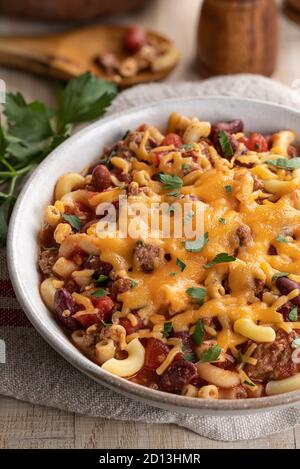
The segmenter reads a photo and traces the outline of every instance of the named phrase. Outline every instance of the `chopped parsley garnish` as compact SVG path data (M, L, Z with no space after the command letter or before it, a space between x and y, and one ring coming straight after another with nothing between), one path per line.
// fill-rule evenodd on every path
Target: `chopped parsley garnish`
M219 141L223 154L226 158L231 158L234 154L234 152L229 138L227 134L222 130L219 133Z
M294 307L289 313L288 317L291 322L295 322L298 321L298 308L296 307Z
M117 154L119 153L115 150L113 150L106 156L102 155L100 158L100 163L108 167L111 165L111 161L112 157L119 155Z
M195 345L200 345L202 342L204 338L205 332L204 324L202 320L198 320L195 326L195 328L192 335L192 339Z
M226 224L226 222L225 218L221 218L220 217L219 222L224 225Z
M220 355L221 351L221 347L219 345L215 345L203 352L200 358L200 362L212 362L217 361Z
M182 165L182 169L185 170L190 168L190 164L186 163L183 163Z
M194 146L194 144L192 143L190 144L185 144L181 145L181 148L185 150L185 151L189 151L193 150Z
M298 348L300 347L300 338L296 338L295 340L294 338L293 344L292 342L293 347Z
M76 231L80 231L83 225L82 221L76 216L75 215L67 214L63 214L63 219L69 223Z
M135 288L138 284L138 281L132 280L131 281L131 288Z
M210 268L215 265L220 263L224 263L233 262L237 259L233 256L229 255L226 253L219 253L213 260L202 266L206 269Z
M227 193L231 193L233 190L232 186L231 185L227 185L223 188L225 189Z
M102 274L101 273L96 281L95 279L95 283L102 283L108 280L110 278L106 275Z
M172 277L174 277L178 275L178 272L171 272L170 275Z
M163 173L159 173L158 178L159 181L163 183L163 187L164 189L169 191L170 190L172 192L168 192L168 195L176 197L179 196L183 183L183 181L179 176L175 175L171 175Z
M131 131L128 129L124 134L121 140L125 140L127 138Z
M279 272L275 274L274 274L272 278L272 280L273 282L280 278L284 277L288 277L289 273L285 272Z
M164 324L163 337L165 338L169 337L169 336L171 333L173 328L172 323L173 322L165 322Z
M276 237L276 241L283 243L287 243L289 242L283 235L279 235Z
M186 353L188 354L184 354L184 359L187 360L185 361L196 362L196 357L194 353Z
M180 269L181 273L182 272L185 270L186 266L186 264L184 262L177 258L176 260L176 264Z
M196 300L199 305L202 305L204 302L206 294L206 290L203 288L191 287L186 290L186 292L192 299Z
M253 387L255 387L255 384L247 380L246 379L243 383L243 384Z
M189 252L200 252L207 243L209 239L208 232L205 233L199 238L193 241L186 241L184 242L185 246L185 249Z
M296 158L288 159L284 158L280 158L273 160L266 160L265 163L269 165L271 165L277 167L281 169L292 170L300 168L300 160L297 156Z
M93 296L97 298L101 298L102 297L111 294L108 291L102 288L96 290L92 293L92 297Z
M243 361L243 357L241 351L238 351L238 353L236 359L237 364L241 364Z

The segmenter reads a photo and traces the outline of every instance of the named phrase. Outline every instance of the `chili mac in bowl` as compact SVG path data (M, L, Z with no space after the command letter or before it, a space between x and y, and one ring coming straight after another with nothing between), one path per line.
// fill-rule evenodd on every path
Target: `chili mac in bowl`
M104 119L83 130L53 152L37 169L25 187L15 209L9 231L9 267L18 298L35 327L51 345L76 367L101 383L127 395L161 407L194 412L233 412L256 410L297 402L300 397L300 320L298 316L300 281L299 259L300 213L300 161L296 135L300 128L300 115L294 110L266 103L226 98L189 98L171 100Z

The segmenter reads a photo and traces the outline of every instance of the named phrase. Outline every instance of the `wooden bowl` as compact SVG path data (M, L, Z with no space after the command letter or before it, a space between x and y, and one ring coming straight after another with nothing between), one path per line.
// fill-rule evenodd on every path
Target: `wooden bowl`
M0 0L0 14L43 20L69 21L70 20L86 20L101 15L121 13L133 9L140 7L149 0L60 0Z

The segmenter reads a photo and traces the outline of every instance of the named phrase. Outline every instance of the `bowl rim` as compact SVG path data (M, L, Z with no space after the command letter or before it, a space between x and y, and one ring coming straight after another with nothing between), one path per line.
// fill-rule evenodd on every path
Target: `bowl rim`
M197 399L181 395L171 394L145 387L109 373L104 370L82 354L78 356L70 349L66 347L60 337L49 331L43 321L38 320L32 309L32 305L26 292L22 287L22 277L19 267L19 262L17 252L16 226L23 201L34 180L40 176L45 168L66 148L103 125L122 117L130 116L146 109L159 108L165 103L179 105L183 102L194 100L203 102L204 101L234 102L242 104L246 102L267 107L274 110L282 109L292 114L300 120L300 111L290 107L266 101L246 98L238 98L227 96L209 96L205 97L193 96L170 98L149 104L136 106L107 116L87 126L73 135L55 149L40 163L27 180L19 195L10 220L7 239L7 260L9 275L17 298L27 317L34 327L50 346L77 369L97 382L111 389L132 399L133 398L159 408L167 408L181 412L205 413L210 415L252 413L280 407L291 406L300 402L300 390L282 394L251 399L229 400L221 400Z

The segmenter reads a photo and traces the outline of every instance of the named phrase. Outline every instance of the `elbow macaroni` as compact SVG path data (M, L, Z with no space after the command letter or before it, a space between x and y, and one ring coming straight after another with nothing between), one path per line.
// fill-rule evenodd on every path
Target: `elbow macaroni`
M224 399L254 398L300 389L299 339L300 329L297 305L300 288L300 168L288 165L289 160L300 156L293 130L281 130L270 136L254 133L244 133L242 122L214 123L173 111L164 130L144 124L127 134L110 148L104 150L100 161L93 163L80 174L71 172L60 177L54 189L54 199L44 212L39 264L42 275L40 290L43 301L70 335L73 343L88 357L108 372L154 389L179 394L185 398ZM136 239L129 230L123 235L121 224L121 198L127 197L128 219L141 229ZM180 228L190 224L190 230L195 228L201 217L201 232L190 237L184 232L177 236ZM108 206L116 216L110 236L106 236ZM161 60L167 60L160 57L152 65L159 68ZM150 226L157 212L159 222ZM170 222L169 231L165 230L166 217ZM144 208L149 210L143 219ZM184 209L189 203L189 213Z

